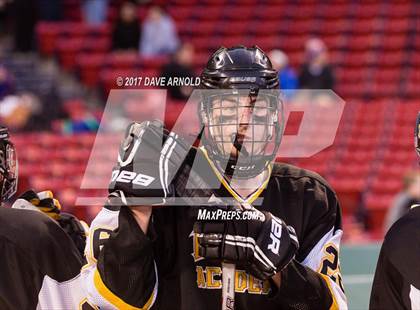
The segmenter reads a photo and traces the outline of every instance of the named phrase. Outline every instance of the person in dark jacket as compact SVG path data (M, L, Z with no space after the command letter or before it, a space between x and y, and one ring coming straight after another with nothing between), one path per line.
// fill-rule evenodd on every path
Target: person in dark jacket
M125 2L122 6L120 10L120 15L114 26L112 37L112 46L113 50L137 50L139 45L140 37L140 25L139 20L137 14L137 8L135 4L131 2Z
M177 50L173 56L171 61L162 68L161 76L166 78L167 82L169 78L180 77L195 77L195 74L193 70L192 66L194 55L194 47L190 44L184 42ZM167 86L168 91L171 98L177 100L184 100L188 98L192 91L192 86Z
M335 79L333 69L329 63L327 47L325 46L324 42L316 38L314 38L307 41L305 49L305 61L301 68L299 76L299 86L303 89L333 89L335 84Z

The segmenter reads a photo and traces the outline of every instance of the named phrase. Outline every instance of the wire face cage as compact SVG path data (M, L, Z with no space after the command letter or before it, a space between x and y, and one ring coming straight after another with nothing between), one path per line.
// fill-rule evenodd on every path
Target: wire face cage
M281 139L283 120L283 104L278 90L262 90L255 92L248 90L231 89L233 90L213 90L204 92L200 114L204 127L205 145L212 157L221 165L226 167L230 161L236 168L235 174L247 176L246 170L249 174L258 174L257 172L262 170L275 158Z
M13 144L7 141L3 145L3 149L0 149L0 197L3 199L8 199L16 192L17 188L18 169L18 165L16 153L15 148Z

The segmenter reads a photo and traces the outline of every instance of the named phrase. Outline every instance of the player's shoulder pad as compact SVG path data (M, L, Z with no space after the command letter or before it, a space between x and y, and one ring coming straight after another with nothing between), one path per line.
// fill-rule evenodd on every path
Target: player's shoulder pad
M420 226L420 206L411 209L393 224L385 236L386 246L388 246L390 250L394 251L395 248L406 247L416 247L417 245L418 239L414 237L417 233Z
M330 190L333 191L331 187L327 181L321 176L317 173L313 171L295 166L291 164L277 162L273 164L272 177L286 178L299 179L303 179L301 181L310 180L324 186L325 187Z
M385 257L398 271L405 278L412 283L419 281L418 274L418 248L419 244L418 233L420 225L420 206L409 211L401 218L393 224L385 236L381 251L381 255Z

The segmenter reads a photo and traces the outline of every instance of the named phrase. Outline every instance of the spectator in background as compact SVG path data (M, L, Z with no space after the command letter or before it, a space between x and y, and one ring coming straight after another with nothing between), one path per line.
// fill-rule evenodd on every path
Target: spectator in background
M47 0L38 0L39 14L39 18L40 20L49 21L58 21L62 20L63 16L63 0L53 0L55 1Z
M73 134L91 132L96 132L99 127L99 121L88 109L85 102L81 100L70 100L64 103L64 110L67 114L68 118L64 120L59 120L55 121L53 126L56 131L66 134Z
M329 63L328 56L328 52L326 47L323 41L317 38L314 38L307 41L305 47L305 61L301 69L299 76L299 84L300 88L305 89L333 89L335 81L333 70Z
M272 50L269 55L269 56L274 68L278 71L279 82L280 89L285 90L290 90L287 92L290 96L298 87L298 79L296 74L294 70L289 66L289 62L288 57L283 51L279 50Z
M114 26L112 37L112 46L113 50L127 50L132 49L137 50L139 45L140 37L140 27L139 20L137 14L137 6L133 3L128 1L123 3L120 10L120 14L118 19Z
M169 78L178 77L189 77L193 78L196 76L193 70L192 66L194 58L194 47L188 43L183 43L177 50L173 55L169 63L163 66L160 76L165 77L167 82ZM179 100L183 100L187 99L190 95L192 91L192 86L170 86L167 87L169 95L172 99Z
M13 93L14 93L14 84L13 77L3 65L0 65L0 100L4 98L4 97Z
M171 17L164 12L159 6L152 6L150 9L142 27L142 31L140 47L140 53L145 56L149 56L168 55L174 53L179 44L179 41L175 25Z
M384 228L384 232L388 231L391 226L395 222L407 212L412 205L416 204L420 204L420 172L419 171L410 173L404 176L403 183L403 190L399 193L398 193L393 202L386 215Z
M0 36L2 36L8 33L12 33L12 31L10 28L10 21L12 4L10 0L0 0Z
M0 102L0 122L12 130L19 131L43 129L43 121L39 122L40 118L39 116L42 112L43 107L37 97L31 93L24 93L17 95L9 95L3 98Z
M106 21L108 10L109 0L82 0L82 10L84 18L84 21L89 24L96 25L103 23Z
M14 25L14 47L17 52L31 52L34 48L34 33L35 25L37 21L37 16L38 4L36 0L14 0L12 3L12 9Z

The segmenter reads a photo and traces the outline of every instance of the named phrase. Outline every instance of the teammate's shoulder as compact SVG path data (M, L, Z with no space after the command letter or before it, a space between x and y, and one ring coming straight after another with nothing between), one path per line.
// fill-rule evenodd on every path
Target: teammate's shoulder
M0 208L0 232L3 236L11 233L14 234L21 231L28 232L26 231L36 232L38 236L48 235L49 233L61 228L54 221L43 213L37 211L16 209L10 208Z
M307 183L311 183L323 186L323 187L334 192L328 182L321 176L317 173L313 171L307 169L301 168L291 164L280 162L276 162L273 164L273 168L271 176L275 178L286 180L292 180L302 184Z
M72 241L65 231L60 227L58 223L44 214L37 211L6 208L0 207L0 238L1 242L11 244L17 249L26 255L29 259L41 261L47 256L54 255L58 258L62 257L64 259L66 256L69 263L75 271L75 266L81 263L81 257Z
M420 274L418 267L418 250L420 239L419 229L420 225L420 206L412 209L396 222L391 227L384 238L384 242L382 246L381 253L410 283L418 283Z
M420 206L418 205L412 208L403 216L393 224L387 233L385 237L385 245L391 248L400 247L407 247L408 244L412 242L414 247L419 241L418 237L417 237L420 225Z

